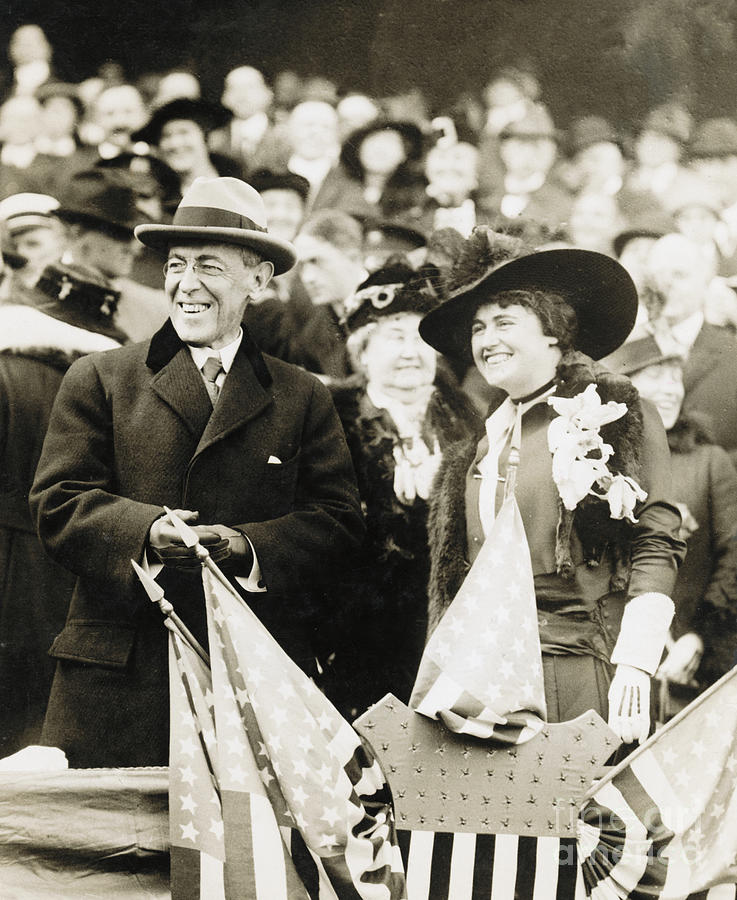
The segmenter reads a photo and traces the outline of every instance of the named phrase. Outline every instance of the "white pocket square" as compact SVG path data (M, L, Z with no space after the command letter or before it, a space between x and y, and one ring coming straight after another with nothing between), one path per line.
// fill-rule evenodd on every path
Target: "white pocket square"
M281 465L282 461L277 457L273 455L270 455L267 461L267 464Z

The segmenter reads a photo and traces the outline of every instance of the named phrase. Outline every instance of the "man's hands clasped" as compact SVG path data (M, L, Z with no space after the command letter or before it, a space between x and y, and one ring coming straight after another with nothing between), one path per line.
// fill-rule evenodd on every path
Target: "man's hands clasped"
M201 545L206 547L213 562L219 562L230 557L243 558L251 553L246 538L239 532L224 525L195 525L199 517L199 512L188 510L173 510L197 534ZM158 560L166 566L182 570L199 571L201 564L194 547L187 547L182 541L176 529L166 515L152 523L149 535L149 546Z

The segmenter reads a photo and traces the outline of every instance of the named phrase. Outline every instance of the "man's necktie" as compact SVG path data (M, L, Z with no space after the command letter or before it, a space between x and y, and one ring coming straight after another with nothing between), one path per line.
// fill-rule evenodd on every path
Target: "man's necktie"
M220 389L217 383L217 378L223 370L220 358L216 356L207 358L202 368L202 374L204 378L204 383L213 406L214 407L217 401L219 395Z

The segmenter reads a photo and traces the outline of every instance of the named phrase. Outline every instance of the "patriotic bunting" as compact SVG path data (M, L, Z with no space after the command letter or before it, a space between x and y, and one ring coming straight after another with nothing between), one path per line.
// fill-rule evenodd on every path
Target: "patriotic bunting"
M732 898L737 877L737 671L736 667L646 742L598 786L592 798L581 809L579 825L579 852L588 895L596 900L656 898L680 900L691 895Z

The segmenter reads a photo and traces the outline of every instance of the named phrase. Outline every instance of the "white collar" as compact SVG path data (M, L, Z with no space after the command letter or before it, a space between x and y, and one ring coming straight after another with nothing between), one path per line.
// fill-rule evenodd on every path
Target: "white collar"
M314 191L320 185L334 164L334 157L322 157L310 160L304 158L293 154L288 161L288 170L305 177L309 182Z
M690 350L693 346L704 323L704 315L702 311L697 311L684 320L671 327L671 332L672 336L683 349Z
M223 370L226 374L230 371L236 354L243 338L243 330L240 329L237 337L230 343L218 350L208 347L197 347L189 345L187 346L198 369L200 371L209 357L219 356Z

